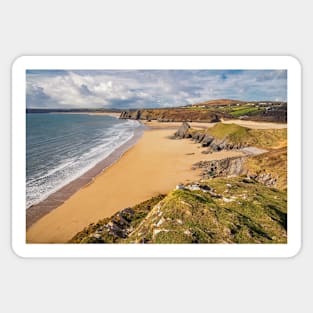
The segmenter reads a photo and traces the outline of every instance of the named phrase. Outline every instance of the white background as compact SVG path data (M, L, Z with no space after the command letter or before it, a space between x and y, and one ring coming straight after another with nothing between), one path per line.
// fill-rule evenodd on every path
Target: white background
M313 310L312 292L313 236L313 215L310 203L310 181L312 153L309 128L313 102L312 92L313 50L310 31L313 27L310 1L214 1L122 1L38 1L12 1L1 2L0 13L1 66L0 77L1 117L0 128L1 140L0 167L1 178L0 233L1 260L0 273L0 309L4 312L90 312L111 310L117 312L126 310L130 312L200 312L204 311L219 312L308 312ZM299 255L291 259L179 259L145 260L65 259L22 259L15 256L10 247L10 65L17 56L34 54L85 55L132 55L142 54L221 55L252 54L278 55L289 54L297 57L303 65L303 126L304 134L303 155L304 165L303 182L303 248Z

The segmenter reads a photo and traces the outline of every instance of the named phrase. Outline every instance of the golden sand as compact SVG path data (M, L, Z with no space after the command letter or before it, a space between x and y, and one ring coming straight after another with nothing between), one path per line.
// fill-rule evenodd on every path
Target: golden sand
M192 165L201 160L210 160L242 155L242 152L234 151L225 151L208 154L201 154L203 148L189 140L174 140L167 138L173 134L173 129L161 129L171 125L165 125L160 127L146 131L137 144L126 152L119 160L95 178L93 182L81 189L60 206L49 213L39 220L28 229L26 236L29 243L62 243L66 242L87 225L100 219L107 217L124 208L132 206L160 193L169 193L177 184L198 179L200 172L191 169Z

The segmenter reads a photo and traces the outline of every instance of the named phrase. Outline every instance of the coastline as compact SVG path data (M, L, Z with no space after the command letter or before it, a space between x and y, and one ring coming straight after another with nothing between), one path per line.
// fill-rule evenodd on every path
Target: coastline
M114 117L119 119L120 113L114 112L91 112L85 111L87 112L82 111L80 112L51 112L48 114L67 114L82 115L80 114L87 115L104 115Z
M120 152L118 158L112 156L112 162L105 164L108 160L104 159L98 169L82 176L73 190L71 184L66 185L64 190L57 191L53 203L49 202L47 197L45 204L41 203L41 208L34 208L28 219L26 238L28 243L65 243L85 227L121 210L139 203L159 194L165 194L174 189L177 184L184 183L199 179L200 171L192 169L192 165L200 161L225 159L223 158L246 155L243 151L233 150L214 152L210 154L203 154L201 146L189 140L173 140L169 138L181 123L160 123L152 121L143 123L144 127L140 136L131 145L128 141ZM274 128L272 123L249 122L251 128ZM213 127L215 123L202 123L194 122L190 125L195 128ZM241 120L233 122L240 124ZM277 128L283 127L278 123ZM56 196L62 195L61 199Z
M89 184L82 186L77 192L73 192L71 196L39 219L27 230L26 237L27 243L65 243L90 223L94 223L103 218L108 217L121 210L139 203L159 194L165 194L174 189L177 184L189 182L199 179L201 170L192 170L192 165L201 160L214 160L228 157L245 155L239 151L223 151L210 154L203 154L201 146L189 140L174 140L169 138L173 133L173 129L162 123L162 128L147 127L140 139L113 164L91 179Z
M131 138L109 154L108 156L96 164L91 168L87 171L78 177L49 195L48 197L26 209L26 229L28 229L35 223L47 214L61 205L68 199L82 188L93 182L96 176L100 174L105 170L112 165L122 157L124 153L134 145L140 138L143 134L144 131L143 127L138 127L140 128L135 129L134 134ZM77 113L80 114L87 114L85 113Z

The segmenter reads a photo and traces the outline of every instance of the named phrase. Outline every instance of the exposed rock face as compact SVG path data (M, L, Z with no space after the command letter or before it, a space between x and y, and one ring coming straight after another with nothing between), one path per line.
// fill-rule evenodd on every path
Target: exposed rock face
M163 195L159 195L143 202L131 208L126 208L118 212L110 217L91 224L72 238L71 242L79 243L114 243L126 239L142 219L144 219L150 211L152 207L161 201L164 197Z
M250 177L259 182L265 185L265 186L272 187L276 187L277 179L278 178L273 177L271 173L264 173L262 174L254 175L250 175Z
M215 114L212 118L210 122L213 123L220 122L221 121L219 117L217 117L219 116Z
M125 111L121 112L120 117L118 118L123 119L133 119L138 120L142 118L142 112L139 110L135 111Z
M125 111L121 112L121 113L119 118L122 119L131 119L132 117L131 113L128 111Z
M141 118L141 111L137 110L139 111L136 111L135 115L135 119L138 120Z
M244 168L244 164L246 157L234 157L232 158L228 158L220 160L206 161L201 161L195 164L194 164L193 168L199 168L203 170L202 174L202 178L226 177L233 176L237 176L242 175L247 173L246 169Z
M188 130L190 129L190 125L186 122L183 122L182 124L174 135L175 137L182 138L189 138Z
M215 138L206 134L201 141L201 143L203 147L208 147L213 141L214 139Z
M256 181L268 187L276 187L277 181L277 177L271 173L252 173L247 166L246 163L248 156L242 157L235 157L218 160L206 161L201 161L193 165L193 170L198 168L202 169L202 179L214 178L219 177L229 177L240 176L244 175L248 178Z
M141 109L136 111L134 110L130 110L121 112L120 117L121 119L150 120L156 120L160 122L185 122L183 121L189 122L193 121L214 122L220 122L220 117L225 116L222 114L204 110L192 110L184 108L169 108L167 109Z
M244 147L244 145L242 144L233 144L228 141L225 139L221 140L214 137L202 131L198 131L192 130L191 132L191 128L190 126L187 122L183 122L179 129L175 132L174 137L175 138L183 139L184 138L190 138L196 142L201 143L202 147L208 147L208 150L203 153L217 152L216 151L226 150L239 149Z

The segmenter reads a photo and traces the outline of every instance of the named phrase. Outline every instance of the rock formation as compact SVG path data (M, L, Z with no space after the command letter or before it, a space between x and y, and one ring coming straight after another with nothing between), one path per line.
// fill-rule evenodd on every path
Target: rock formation
M188 135L188 130L190 129L190 125L187 122L183 122L182 124L177 131L178 132L175 132L174 136L178 138L189 138Z

